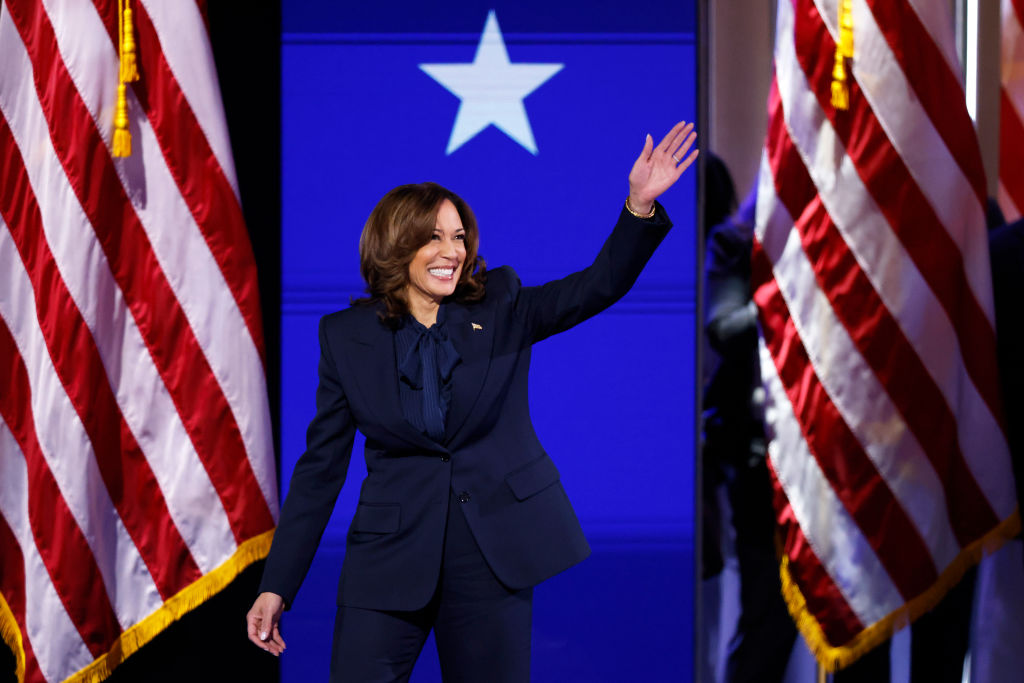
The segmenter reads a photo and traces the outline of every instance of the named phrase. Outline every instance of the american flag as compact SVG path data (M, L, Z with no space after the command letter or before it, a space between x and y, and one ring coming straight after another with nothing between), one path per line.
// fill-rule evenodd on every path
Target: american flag
M949 3L928 0L855 0L843 9L839 0L780 0L767 135L759 177L752 279L762 327L761 361L771 442L768 450L783 549L781 568L785 598L818 662L832 670L844 667L936 604L978 557L1020 529L999 396L985 220L985 179L978 144L965 104ZM852 58L835 55L843 37L840 9L852 34ZM833 82L848 93L848 109L832 105Z
M1024 216L1024 0L1001 0L1002 25L1001 56L1000 156L998 202L1008 222L1014 221Z
M98 680L179 617L215 593L268 550L278 508L264 367L264 349L254 260L243 220L202 2L143 0L3 0L0 4L0 480L0 634L16 655L19 677L29 681ZM125 94L132 154L120 159L112 155L121 51L136 58L139 80L128 83Z

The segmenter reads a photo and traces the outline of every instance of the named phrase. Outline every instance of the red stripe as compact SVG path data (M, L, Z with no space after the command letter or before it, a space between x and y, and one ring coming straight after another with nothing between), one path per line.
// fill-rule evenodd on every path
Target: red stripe
M1004 86L1001 91L1000 146L1000 165L999 169L1000 179L1004 185L1008 195L1021 212L1024 212L1024 144L1024 126Z
M773 78L770 87L768 102L768 124L765 146L777 193L780 185L784 189L791 217L795 219L799 217L803 208L815 201L819 191L808 173L787 173L784 182L780 182L779 177L781 170L793 165L792 154L794 148L785 126L784 110L779 92L777 79ZM803 161L798 158L799 167L803 169Z
M957 511L951 520L958 542L964 547L994 527L998 519L974 478L960 450L955 416L944 399L940 389L863 271L816 194L808 201L813 182L798 151L789 137L777 88L773 86L770 101L770 117L766 145L772 151L771 160L778 197L792 216L798 216L795 226L819 287L864 359L872 369L911 431L919 442L942 482L949 509Z
M14 617L20 632L25 659L25 682L44 682L29 639L25 621L26 611L24 560L19 544L5 517L0 513L0 590Z
M987 197L985 173L978 143L972 122L965 106L950 106L950 98L965 99L960 82L915 11L906 0L867 0L878 26L924 110L974 190L980 205L985 206Z
M236 539L240 542L274 527L269 508L263 496L251 494L260 490L246 453L237 423L198 342L154 254L150 242L120 182L105 145L60 56L52 27L42 7L29 0L12 0L7 4L32 61L37 93L43 105L54 146L74 190L96 233L116 280L196 450L224 506Z
M0 192L0 208L26 268L36 295L36 311L54 367L91 441L101 475L128 533L139 550L161 594L166 599L202 575L171 517L162 493L141 449L121 413L93 337L64 283L46 241L41 214L30 184L28 176L6 120L0 120L0 149L5 150L2 170L5 181Z
M773 489L773 502L784 552L787 558L790 576L803 597L808 611L817 621L829 643L836 648L851 641L864 627L814 552L803 533L790 503L778 479L770 458L766 461L770 470Z
M831 60L820 59L820 55L834 54L835 45L811 0L796 0L795 37L797 54L810 86L855 165L866 187L953 323L965 368L991 413L1003 424L996 363L994 329L970 287L960 249L938 218L875 117L855 80L851 80L849 111L838 115L830 102ZM969 226L951 225L949 230L962 231Z
M93 657L98 657L108 650L121 631L117 618L105 590L101 573L90 548L70 511L46 462L36 437L31 408L32 394L27 370L6 322L0 316L0 372L7 377L5 391L0 394L0 415L6 423L24 455L28 480L28 514L35 544L64 608Z
M203 19L203 22L206 29L208 36L210 32L209 27L208 4L206 0L196 0L196 4L199 11Z
M168 64L160 46L158 36L144 5L136 3L133 12L135 26L138 32L137 49L141 78L131 86L149 119L170 171L227 283L265 366L260 303L257 285L255 260L239 203L191 107ZM117 44L117 13L102 13L103 8L114 5L102 0L95 0L116 50Z
M755 300L758 304L765 342L771 353L807 445L836 495L859 528L905 600L909 600L927 590L937 580L938 575L929 551L918 531L845 422L818 379L776 283L771 276L771 265L759 242L754 250L752 264L752 281L756 283Z
M1018 23L1024 29L1024 0L1011 0L1011 3L1014 9Z

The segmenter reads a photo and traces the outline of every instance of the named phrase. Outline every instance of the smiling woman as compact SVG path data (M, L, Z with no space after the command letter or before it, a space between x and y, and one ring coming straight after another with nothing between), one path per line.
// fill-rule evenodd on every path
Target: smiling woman
M247 616L248 638L276 656L285 649L279 626L282 611L294 601L346 477L356 429L365 435L366 475L348 535L338 594L332 653L331 681L406 681L429 633L433 632L445 681L529 681L533 587L585 559L591 551L556 469L533 430L527 387L532 345L595 316L626 294L672 225L656 198L675 184L697 157L693 124L679 123L656 145L649 134L628 176L629 194L611 234L590 267L540 286L524 287L511 267L486 271L477 253L478 231L472 211L458 196L436 184L403 185L387 193L372 211L360 240L361 269L370 296L321 319L317 412L307 431L307 449L295 467L257 600Z
M360 305L383 302L382 319L393 327L409 311L422 324L428 327L434 323L440 300L454 294L461 303L475 302L483 296L484 260L477 255L479 236L476 219L471 209L458 195L433 182L398 186L380 200L367 220L360 239L360 273L367 285L369 297L353 302Z
M448 476L457 510L489 559L503 560L494 538L547 537L558 524L487 529L507 508L486 495L498 491L529 508L564 488L593 553L588 561L537 586L533 608L532 666L538 680L686 680L693 661L693 483L697 322L696 173L688 170L661 199L675 225L628 294L610 310L538 345L515 349L520 338L474 312L500 306L590 264L622 210L628 171L648 132L662 134L680 119L698 115L696 3L691 0L614 0L598 4L572 0L504 0L486 5L458 0L443 7L408 0L351 5L313 0L282 4L283 223L281 488L291 496L304 477L291 475L303 452L320 363L318 323L325 315L332 366L353 375L340 381L351 416L373 433L356 429L348 475L307 576L282 622L289 649L281 662L282 682L322 680L329 667L339 572L343 573L342 603L372 574L360 568L375 546L408 541L434 547L427 537L444 531L447 495L431 478L405 502L385 497L378 487L407 466L429 478ZM453 200L468 238L456 292L440 303L434 328L445 330L460 359L452 370L452 395L445 426L448 453L426 446L404 412L403 392L415 391L414 367L403 377L397 367L414 345L429 343L412 315L401 328L417 335L403 340L376 316L381 307L399 313L396 295L333 315L365 290L356 246L370 210L391 188L423 179L435 180L469 201L480 228L478 251L466 212ZM374 288L404 296L409 265L438 225L432 205L393 281ZM474 254L487 256L486 298L459 304L468 271L476 273ZM432 633L420 656L412 679L424 683L443 680ZM530 427L498 433L500 448L474 443L497 421L505 427L528 398ZM426 553L405 561L429 585L436 556ZM510 386L495 378L529 353L530 370ZM386 419L406 444L396 452L372 424ZM473 482L476 464L506 469L490 481ZM467 91L454 79L459 71L486 76ZM617 266L628 251L615 242L608 263ZM642 216L653 208L639 196L629 205ZM528 548L514 559L525 562L543 549ZM385 585L390 563L374 568ZM395 592L408 592L413 585L395 580ZM492 402L503 389L509 394L503 407ZM627 211L626 225L647 226Z
M406 290L406 296L412 315L422 324L429 327L435 323L438 308L442 300L455 292L466 254L465 247L465 231L455 206L448 200L444 200L438 208L435 230L429 242L417 251L409 267L409 284Z

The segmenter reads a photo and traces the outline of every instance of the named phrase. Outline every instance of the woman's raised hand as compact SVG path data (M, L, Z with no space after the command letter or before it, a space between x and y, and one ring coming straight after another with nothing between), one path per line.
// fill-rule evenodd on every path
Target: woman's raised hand
M699 150L695 149L690 151L696 138L693 124L682 121L675 125L655 148L652 137L648 134L644 146L629 175L629 206L638 213L645 214L651 212L654 200L675 183L697 157Z
M287 647L279 632L279 621L284 608L284 602L281 596L271 592L263 592L258 597L246 617L248 638L255 644L266 651L278 656Z

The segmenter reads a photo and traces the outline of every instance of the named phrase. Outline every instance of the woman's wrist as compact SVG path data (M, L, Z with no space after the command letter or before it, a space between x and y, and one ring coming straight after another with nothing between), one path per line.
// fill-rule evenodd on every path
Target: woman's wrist
M654 214L654 201L640 199L631 193L626 200L626 209L633 215L638 218L651 218Z

